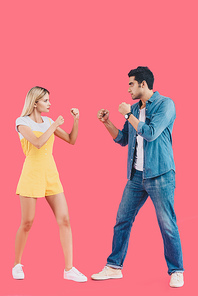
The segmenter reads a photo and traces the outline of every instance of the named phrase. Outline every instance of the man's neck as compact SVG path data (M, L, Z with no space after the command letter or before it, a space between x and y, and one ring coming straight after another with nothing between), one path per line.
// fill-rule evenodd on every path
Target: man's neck
M151 98L154 93L153 90L149 90L145 95L140 98L142 99L140 99L142 103L141 108L142 109L146 106L146 102Z

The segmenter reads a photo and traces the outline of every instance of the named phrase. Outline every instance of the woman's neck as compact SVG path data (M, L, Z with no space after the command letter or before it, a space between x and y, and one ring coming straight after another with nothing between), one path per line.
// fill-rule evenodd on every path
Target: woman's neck
M43 121L42 116L41 118L41 113L35 110L28 116L37 123L42 123Z

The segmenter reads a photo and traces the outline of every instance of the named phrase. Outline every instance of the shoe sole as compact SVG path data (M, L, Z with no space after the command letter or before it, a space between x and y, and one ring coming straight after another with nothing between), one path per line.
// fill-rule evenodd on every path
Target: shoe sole
M87 278L83 280L70 278L63 276L64 279L73 281L78 282L87 282L88 279Z
M65 280L69 280L77 282L82 282L80 283L87 282L87 280L78 280L72 279L64 278Z
M183 287L184 283L184 282L180 285L176 286L170 285L171 288L178 288Z
M15 277L13 275L13 279L18 280L22 280L26 277L19 277L21 278Z
M101 280L115 279L119 279L123 278L123 274L122 276L118 275L120 276L110 276L112 277L108 276L110 277L97 278L91 277L92 280L96 280L101 281L99 280L103 281Z

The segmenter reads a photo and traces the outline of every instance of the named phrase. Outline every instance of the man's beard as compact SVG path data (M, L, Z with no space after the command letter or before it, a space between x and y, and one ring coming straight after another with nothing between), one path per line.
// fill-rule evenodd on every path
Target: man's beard
M137 100L141 99L142 95L140 93L138 96L137 94L134 98L132 95L132 100Z

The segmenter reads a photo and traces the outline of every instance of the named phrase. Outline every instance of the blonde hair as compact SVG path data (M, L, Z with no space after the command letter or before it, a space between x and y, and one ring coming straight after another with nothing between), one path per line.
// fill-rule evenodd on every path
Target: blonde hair
M39 100L46 94L50 94L48 90L44 88L38 86L34 86L36 87L31 88L27 94L26 97L25 102L21 115L21 117L28 115L30 115L33 111L35 103Z

